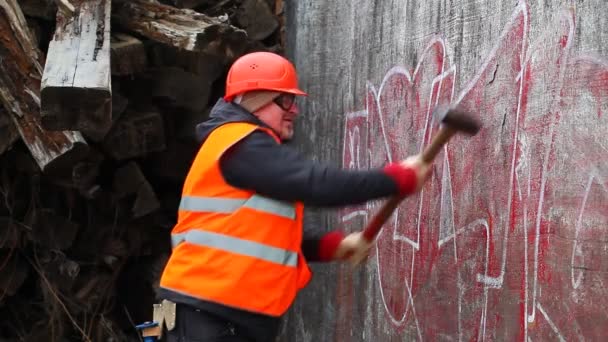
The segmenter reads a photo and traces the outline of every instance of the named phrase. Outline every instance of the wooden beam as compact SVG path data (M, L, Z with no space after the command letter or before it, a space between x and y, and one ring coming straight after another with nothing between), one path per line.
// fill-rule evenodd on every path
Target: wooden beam
M152 187L141 170L138 164L132 161L116 171L113 183L113 194L118 199L130 197L134 197L134 200L132 201L131 214L133 218L139 218L155 211L160 208L160 203Z
M132 36L121 33L114 33L111 38L111 73L118 76L131 75L144 71L147 65L147 58L145 48L142 41Z
M0 267L0 298L13 296L23 284L29 273L29 266L20 254L20 244L24 239L24 234L22 228L15 224L14 218L4 216L0 218L0 223L4 229L0 241L0 260L2 260L2 267Z
M154 109L138 110L132 109L128 109L116 122L105 138L102 145L105 153L116 160L123 160L133 158L141 157L153 152L163 151L166 147L166 140L162 115L158 110Z
M230 59L240 56L245 51L246 32L227 23L227 18L213 17L187 9L181 9L161 4L155 1L139 0L133 0L123 4L117 11L117 18L120 25L127 29L138 33L148 38L171 46L190 51L197 51L224 56Z
M205 75L198 75L185 71L181 68L175 67L163 67L159 68L149 69L149 74L151 86L150 93L152 97L156 99L165 106L196 112L202 112L208 105L210 85L213 80L209 80Z
M19 0L19 4L24 14L28 16L33 17L41 18L47 20L55 20L55 16L57 11L57 6L53 0Z
M29 233L29 239L38 245L48 249L57 250L65 250L71 247L79 228L79 224L71 221L67 218L56 212L52 209L46 208L40 208L35 210L30 211L26 216L25 222L31 229Z
M176 7L179 8L184 8L193 9L200 6L204 5L210 1L207 0L171 0L170 3L171 5Z
M69 16L73 15L74 14L76 9L75 8L68 0L55 0L55 4L56 3L58 8L64 15Z
M2 154L12 146L15 141L19 138L19 134L17 129L10 115L5 112L4 108L0 107L0 154Z
M0 249L0 258L3 262L3 266L0 270L0 297L12 296L15 294L25 281L30 271L30 268L27 262L18 254L16 250L10 250Z
M111 0L83 0L75 3L77 7L74 15L69 14L69 6L64 3L65 10L58 12L56 30L49 47L42 80L41 93L41 114L43 127L50 130L78 130L94 141L101 141L112 125L111 112L110 28Z
M285 5L283 0L275 0L275 14L279 22L279 29L280 29L278 37L278 45L282 47L286 46L286 30L285 26L286 22L286 14L284 10Z
M158 153L151 154L147 159L143 167L157 179L161 178L163 182L182 184L189 170L190 165L198 150L199 144L194 144L190 141L183 141L171 140L165 150ZM171 197L165 192L159 197L164 201ZM179 204L179 197L176 203Z
M5 0L0 2L0 61L0 101L13 120L22 139L40 168L44 171L50 172L70 164L86 155L87 149L86 142L80 133L75 131L47 131L40 125L40 81L42 73L41 63L42 59L40 52L34 43L23 14L16 0Z
M245 0L241 5L237 11L236 19L240 27L245 27L248 37L253 40L260 41L267 38L276 31L279 26L279 21L266 0Z

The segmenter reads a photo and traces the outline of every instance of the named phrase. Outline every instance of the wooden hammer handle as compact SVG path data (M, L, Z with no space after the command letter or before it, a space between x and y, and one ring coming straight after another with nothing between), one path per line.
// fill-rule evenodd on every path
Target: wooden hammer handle
M363 235L366 240L372 242L382 227L405 196L393 196L386 201L379 210L372 218L363 232ZM430 163L437 155L450 138L454 135L456 131L447 127L442 127L439 131L433 138L430 144L426 147L422 153L422 160L426 163Z
M393 196L386 201L382 206L378 212L374 215L363 232L363 237L369 242L373 241L375 237L379 232L382 227L402 200L403 200L404 196Z
M426 163L431 163L434 159L439 153L441 149L456 132L457 131L446 126L441 128L438 133L434 136L430 144L426 147L422 153L422 160Z
M386 222L396 208L405 196L393 196L388 200L384 203L380 210L374 215L363 232L363 238L369 242L373 241L385 222ZM352 252L349 252L342 258L347 259L352 255Z

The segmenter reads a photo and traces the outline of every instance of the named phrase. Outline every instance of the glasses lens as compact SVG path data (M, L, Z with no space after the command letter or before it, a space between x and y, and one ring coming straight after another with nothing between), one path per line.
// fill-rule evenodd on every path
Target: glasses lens
M294 105L295 101L295 95L291 94L284 94L279 96L275 99L275 103L284 110L286 111L290 109Z

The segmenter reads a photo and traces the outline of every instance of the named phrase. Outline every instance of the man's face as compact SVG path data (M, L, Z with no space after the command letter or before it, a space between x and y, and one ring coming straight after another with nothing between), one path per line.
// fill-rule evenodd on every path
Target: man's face
M282 94L267 105L257 110L255 114L260 120L266 124L276 132L282 140L290 140L293 136L295 119L299 112L295 100L295 96L291 94Z

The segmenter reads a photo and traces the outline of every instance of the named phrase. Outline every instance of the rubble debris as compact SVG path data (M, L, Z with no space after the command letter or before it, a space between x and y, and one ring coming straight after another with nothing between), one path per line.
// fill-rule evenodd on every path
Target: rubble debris
M151 309L162 268L171 250L170 231L176 219L183 181L199 146L194 126L205 118L224 90L224 77L231 63L244 53L255 50L278 51L280 27L275 27L274 8L255 1L233 0L215 1L205 0L95 0L9 0L0 2L0 178L0 341L140 341L133 325L151 319ZM251 18L262 18L261 7L266 25Z

